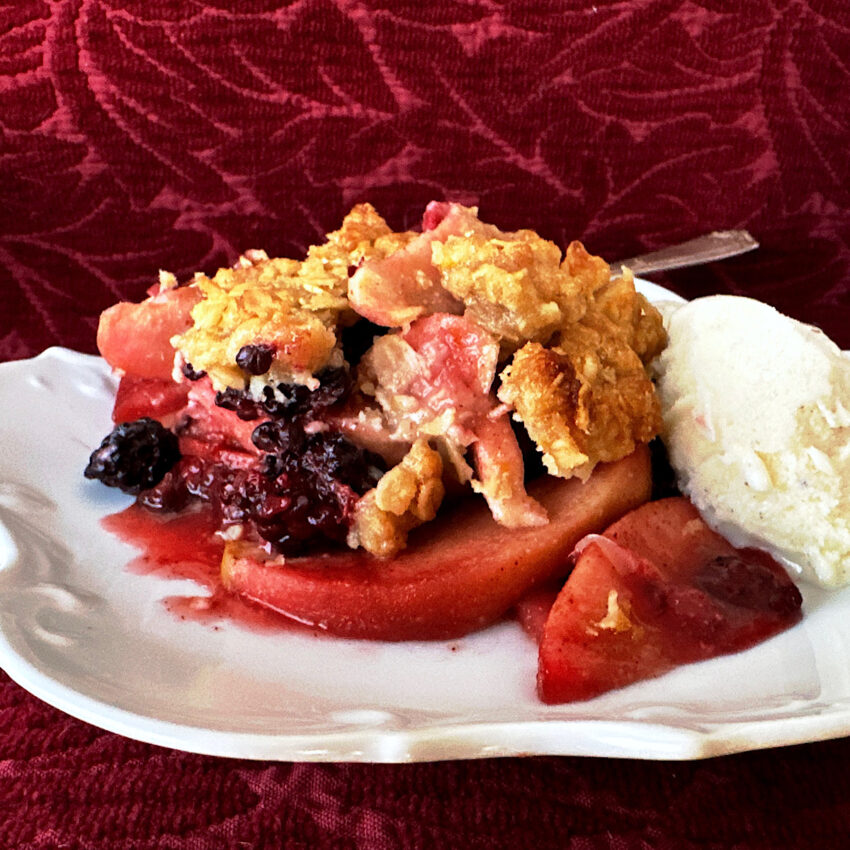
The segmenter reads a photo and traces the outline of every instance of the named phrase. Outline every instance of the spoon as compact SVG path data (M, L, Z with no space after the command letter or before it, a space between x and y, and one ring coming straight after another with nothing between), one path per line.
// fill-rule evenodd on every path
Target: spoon
M621 274L624 267L628 267L636 276L697 265L728 258L759 248L758 243L747 230L730 230L728 231L716 231L676 245L611 264L612 275Z

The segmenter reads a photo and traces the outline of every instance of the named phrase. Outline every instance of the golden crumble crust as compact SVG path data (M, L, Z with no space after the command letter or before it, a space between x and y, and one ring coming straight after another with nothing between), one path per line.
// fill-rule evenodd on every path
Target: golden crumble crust
M327 366L342 363L336 329L356 320L347 299L349 269L365 259L394 252L412 238L413 234L393 232L370 204L360 204L347 215L340 229L329 234L324 244L311 247L304 261L281 258L270 259L259 251L242 257L234 268L221 269L211 278L199 273L192 282L204 296L192 311L193 327L172 342L196 371L206 370L215 388L244 387L247 375L235 364L236 355L244 345L268 344L274 349L274 357L267 381L310 384L315 374Z
M443 466L439 453L430 447L425 439L416 441L401 462L384 474L376 486L359 500L355 510L355 518L349 537L349 546L361 546L377 557L390 557L405 547L409 531L417 526L434 519L444 496L444 487L442 479Z
M599 310L591 309L580 321L562 332L552 349L531 342L519 350L502 376L499 398L514 408L516 417L522 422L542 453L545 466L551 474L566 478L574 476L586 479L597 463L616 460L632 452L638 443L647 443L658 433L661 425L660 408L653 386L640 359L613 322Z
M603 258L589 253L581 242L573 241L568 246L561 265L569 274L579 288L586 293L593 293L609 282L611 278L609 265Z
M635 290L633 273L626 268L622 277L613 279L599 287L593 293L594 306L612 321L625 335L627 343L637 354L645 365L651 362L666 346L667 336L660 313L643 295Z
M326 235L326 243L309 248L306 262L312 258L324 265L332 264L338 272L341 268L347 278L348 266L357 264L363 260L388 256L408 244L417 234L411 231L394 232L370 203L362 203L355 206L344 219L339 229Z
M299 273L302 263L285 259L266 259L250 265L218 271L214 277L196 276L193 284L201 290L203 298L192 310L193 326L175 341L175 345L194 369L206 371L216 389L245 386L246 375L236 364L236 355L244 345L267 344L275 349L274 375L278 380L306 383L310 376L328 363L336 346L335 328L338 317L347 307L347 301L337 279L329 274L308 283Z
M493 236L490 227L461 236L451 236L444 242L431 243L432 261L440 271L442 286L466 305L466 315L499 338L504 350L512 351L528 341L546 342L558 328L579 318L585 310L586 300L584 284L561 263L561 249L529 229Z

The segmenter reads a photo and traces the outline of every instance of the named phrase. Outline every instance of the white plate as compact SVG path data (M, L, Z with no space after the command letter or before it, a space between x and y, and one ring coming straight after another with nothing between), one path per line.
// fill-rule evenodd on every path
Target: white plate
M400 762L533 754L570 754L668 759L686 759L841 736L850 730L850 590L829 594L805 587L805 618L797 627L747 652L689 666L582 704L546 707L535 698L536 648L514 623L506 623L453 642L386 644L340 640L297 633L257 633L228 620L214 627L176 618L165 609L162 598L198 588L124 569L136 552L101 529L99 520L129 503L129 499L81 476L89 454L109 430L114 383L101 359L52 348L34 360L0 365L0 664L13 679L36 696L78 718L132 738L194 752L259 759Z

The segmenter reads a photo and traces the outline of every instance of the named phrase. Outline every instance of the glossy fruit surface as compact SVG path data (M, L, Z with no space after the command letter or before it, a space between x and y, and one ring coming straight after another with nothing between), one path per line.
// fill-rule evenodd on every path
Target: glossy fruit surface
M790 626L800 618L801 595L782 567L764 553L751 549L737 550L707 526L687 499L675 497L647 503L626 515L604 533L583 541L576 565L547 617L539 650L538 690L542 700L551 703L586 699L615 688L662 674L675 666L744 649Z
M118 423L132 421L146 416L170 425L176 414L186 406L189 393L189 385L176 383L172 379L141 378L127 374L121 379L117 391L113 411L113 422Z
M227 588L294 619L343 636L387 640L453 638L487 626L503 616L529 588L566 572L569 554L576 542L588 532L601 528L648 498L651 485L648 452L642 449L621 461L601 466L586 483L548 478L531 486L531 492L547 509L552 520L544 527L511 530L495 523L484 501L474 500L412 534L408 548L385 562L359 550L296 558L269 558L259 547L237 543L228 544L222 564L222 579Z
M170 341L172 337L187 330L191 324L191 310L201 297L196 287L181 287L162 292L139 303L121 302L110 307L101 314L97 335L97 343L100 353L113 369L141 378L169 379L172 373L175 353Z
M86 478L99 480L108 486L116 487L127 493L135 495L158 484L180 459L177 437L157 420L146 417L133 421L118 424L91 455L84 472Z

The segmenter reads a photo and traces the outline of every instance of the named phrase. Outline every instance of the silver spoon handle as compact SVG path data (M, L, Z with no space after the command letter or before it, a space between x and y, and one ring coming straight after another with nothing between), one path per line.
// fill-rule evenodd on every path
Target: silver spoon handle
M729 231L717 231L677 245L611 264L612 274L620 274L626 266L637 276L655 272L687 267L724 259L758 248L758 243L746 230L733 230Z

